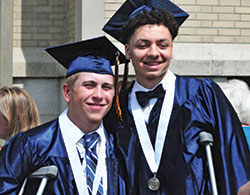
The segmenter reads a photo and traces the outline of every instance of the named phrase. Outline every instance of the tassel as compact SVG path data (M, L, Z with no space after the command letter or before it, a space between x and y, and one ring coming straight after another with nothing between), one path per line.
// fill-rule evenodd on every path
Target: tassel
M119 66L120 62L119 60L120 54L119 50L116 54L116 58L115 73L115 103L116 113L122 122L123 119L122 118L122 111L120 106L119 97Z
M126 62L124 68L124 72L122 84L121 92L126 89L127 85L128 75L129 68L128 63L130 62Z

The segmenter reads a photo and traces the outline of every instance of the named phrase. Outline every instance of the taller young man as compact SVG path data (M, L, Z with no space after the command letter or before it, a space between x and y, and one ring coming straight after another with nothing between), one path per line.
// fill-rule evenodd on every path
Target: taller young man
M206 156L204 149L199 143L199 134L204 131L213 135L214 142L212 148L213 161L215 168L216 180L219 194L236 194L239 187L250 179L249 156L246 142L238 118L232 107L219 88L213 81L206 79L201 80L179 76L172 73L169 69L170 63L173 56L173 41L178 33L178 27L187 17L186 13L168 0L142 1L127 0L117 12L105 26L104 30L118 40L125 44L126 57L132 62L136 75L136 80L129 89L120 95L122 117L117 126L117 137L121 155L126 164L130 189L130 194L162 194L166 195L181 194L212 194L211 184Z
M53 165L57 166L58 170L58 174L56 178L51 180L46 187L45 194L69 195L82 194L80 195L95 194L126 194L125 189L125 184L118 171L120 167L114 151L113 138L106 130L102 120L109 110L111 106L114 95L114 80L112 70L110 65L115 63L117 48L105 37L99 37L97 38L46 49L50 54L64 66L67 68L67 78L63 86L63 94L67 104L67 109L55 120L24 133L19 133L6 144L1 151L0 156L0 194L17 194L19 191L25 178L34 171L42 166ZM26 188L25 194L34 194L37 189L37 181L30 180ZM124 56L120 55L119 61L125 60Z

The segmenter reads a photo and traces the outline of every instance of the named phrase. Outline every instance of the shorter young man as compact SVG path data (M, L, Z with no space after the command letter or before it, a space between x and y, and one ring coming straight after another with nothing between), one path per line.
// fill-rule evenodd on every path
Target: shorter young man
M71 195L76 194L125 194L125 184L119 175L118 170L118 161L115 156L112 136L107 133L103 124L102 120L109 110L111 106L114 95L114 80L111 65L116 63L116 56L117 48L105 37L99 37L94 39L46 49L54 58L67 68L67 78L63 86L63 94L67 104L67 109L55 120L24 133L19 133L4 146L0 154L0 194L17 194L21 187L26 177L34 171L41 167L49 165L55 165L58 169L58 174L56 178L51 180L46 187L45 194ZM28 184L24 194L34 194L37 189L36 181L31 180ZM120 63L125 60L124 56L120 55Z

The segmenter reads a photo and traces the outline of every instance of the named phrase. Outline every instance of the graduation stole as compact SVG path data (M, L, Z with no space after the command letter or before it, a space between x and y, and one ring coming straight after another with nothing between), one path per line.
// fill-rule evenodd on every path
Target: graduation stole
M131 95L131 106L136 128L138 133L139 140L142 147L143 152L150 169L154 175L155 176L150 179L156 179L156 174L158 170L162 154L164 144L168 126L173 105L174 99L175 86L175 82L176 76L171 72L169 70L165 78L167 86L166 93L164 98L158 126L155 144L155 152L154 150L149 137L145 122L143 118L143 114L142 109L137 100L136 95L134 90L132 90Z

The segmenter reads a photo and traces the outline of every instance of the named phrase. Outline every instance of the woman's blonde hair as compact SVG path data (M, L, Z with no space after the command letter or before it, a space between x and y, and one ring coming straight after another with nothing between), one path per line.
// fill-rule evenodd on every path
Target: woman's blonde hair
M25 131L36 126L40 124L40 119L37 107L35 102L33 98L28 91L22 88L18 87L5 87L7 86L0 88L0 111L4 118L7 120L8 124L8 133L6 138L7 140L12 137L16 133L21 131Z

